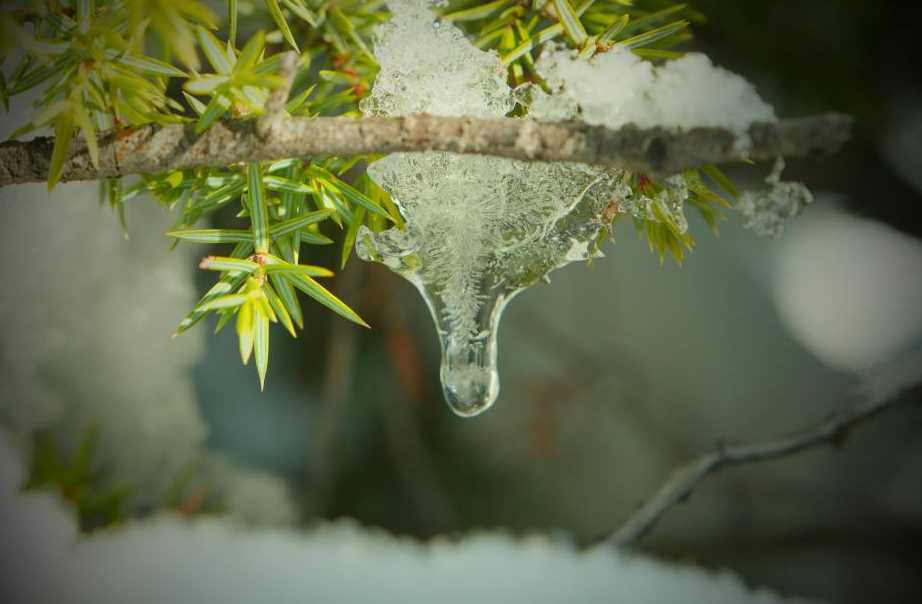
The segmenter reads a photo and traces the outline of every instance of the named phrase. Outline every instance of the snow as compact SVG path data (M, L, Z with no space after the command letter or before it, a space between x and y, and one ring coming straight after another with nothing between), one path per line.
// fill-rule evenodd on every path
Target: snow
M803 345L829 366L847 372L862 372L897 361L922 343L922 279L918 277L922 259L922 243L884 224L850 215L833 207L817 207L797 223L787 236L776 255L776 287L774 295L782 320ZM915 365L915 375L922 379L922 365Z
M123 602L248 602L266 600L277 602L564 602L651 603L772 604L787 601L764 590L750 591L739 578L727 572L712 572L599 548L581 552L568 542L541 537L516 538L500 533L479 533L457 541L435 540L429 543L400 539L346 522L324 525L307 532L247 528L226 519L187 519L167 514L87 536L77 534L73 513L51 494L15 492L23 479L23 461L5 433L0 431L0 562L0 599L12 602L92 602L100 604Z
M1 251L13 256L28 248L34 267L26 272L9 265L5 278L17 286L0 292L0 312L17 319L6 326L0 348L0 425L14 432L26 451L35 432L48 431L63 448L71 451L90 425L98 427L97 460L113 483L133 486L130 509L150 509L182 474L193 467L189 490L202 489L226 506L227 513L248 522L276 525L293 523L297 510L281 478L225 462L206 448L207 431L192 373L203 353L208 328L195 330L178 339L169 338L177 323L199 298L193 277L200 251L188 246L170 253L162 233L171 226L171 219L149 200L129 208L132 239L125 242L111 213L98 207L94 184L62 184L50 196L42 184L4 188L4 219L0 221ZM50 235L50 225L67 224Z
M748 145L747 130L752 123L777 120L773 108L761 99L751 84L741 77L715 65L704 54L692 53L657 66L641 59L625 48L617 46L588 60L578 59L571 50L559 49L544 53L537 63L538 72L546 79L554 94L541 100L541 119L561 119L568 117L566 107L577 110L580 118L588 123L616 128L632 123L640 127L661 126L667 128L721 127L734 131L743 147Z

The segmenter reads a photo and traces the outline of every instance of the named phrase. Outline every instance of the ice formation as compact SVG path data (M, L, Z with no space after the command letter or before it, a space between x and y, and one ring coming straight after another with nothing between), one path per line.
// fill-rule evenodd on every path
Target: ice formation
M505 71L495 53L482 52L468 42L461 31L453 26L436 21L427 0L389 0L387 4L393 16L376 30L375 54L381 69L375 81L373 94L364 100L362 109L365 113L379 115L394 115L423 112L438 115L468 115L478 117L501 117L514 107L505 80Z
M633 192L626 172L569 163L545 164L429 151L421 154L395 153L370 165L368 175L390 193L406 218L407 228L378 232L362 227L357 238L357 253L362 259L381 262L413 283L425 297L436 323L442 347L441 379L446 400L457 414L470 417L484 411L496 400L499 387L496 365L498 324L505 306L518 292L565 264L597 255L596 243L612 208L640 219L667 222L680 233L688 229L683 207L690 193L683 177L668 178L658 193ZM625 51L613 51L586 62L558 49L547 52L538 67L546 71L553 95L534 88L510 89L498 54L476 49L454 25L436 20L426 0L389 0L393 18L378 29L375 50L381 68L371 94L361 103L365 114L391 116L418 112L490 118L506 116L517 100L528 107L531 118L553 120L576 118L616 127L628 122L675 127L718 125L735 129L742 137L752 121L775 119L773 112L742 78L715 67L704 57L696 55L656 68Z
M412 282L426 298L437 324L443 352L441 375L446 400L457 413L467 416L483 411L497 398L499 384L496 369L496 334L501 313L514 295L562 265L589 257L603 223L597 218L608 202L612 186L621 176L571 164L543 165L481 157L468 157L439 153L393 155L372 165L368 173L399 201L409 221L406 231L393 229L379 233L363 230L358 239L358 254L364 259L382 262Z
M498 394L496 335L499 319L508 301L525 287L543 278L548 272L567 263L588 258L603 224L599 217L624 175L577 164L543 164L443 153L418 154L393 154L371 165L368 174L391 194L407 218L407 230L393 229L379 233L363 228L357 239L357 252L363 259L382 262L415 284L427 301L436 322L442 346L441 379L446 400L458 415L473 416L491 406ZM437 24L424 2L388 2L394 16L378 33L376 53L382 68L371 95L362 105L366 114L393 115L416 112L501 118L514 104L498 55L477 50L450 24Z
M754 191L744 191L736 204L744 219L743 227L751 230L761 237L779 239L783 233L786 220L800 214L806 206L813 202L814 197L807 187L801 183L781 181L781 173L784 167L784 161L779 158L766 181L768 188Z

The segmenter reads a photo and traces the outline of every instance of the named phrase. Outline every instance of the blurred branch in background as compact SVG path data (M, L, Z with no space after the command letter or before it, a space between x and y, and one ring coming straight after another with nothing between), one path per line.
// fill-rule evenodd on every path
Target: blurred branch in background
M605 342L604 350L586 350L585 341L551 321L547 321L527 308L520 308L515 316L515 321L523 326L521 332L543 350L555 351L567 361L563 370L535 384L534 398L547 411L547 403L565 403L591 394L601 384L614 378L627 385L636 396L622 396L618 402L622 419L629 417L635 429L649 436L651 440L656 442L659 449L678 459L687 452L687 445L678 441L675 435L661 429L651 415L650 398L650 379L641 363L613 343ZM534 426L540 430L540 424L550 423L539 418Z
M323 516L328 504L329 497L339 468L337 451L339 442L342 437L346 408L354 379L357 331L344 321L331 321L326 356L326 362L321 395L322 404L314 433L314 448L309 460L308 475L311 492L311 512L313 516ZM361 288L364 280L364 265L354 262L349 270L342 272L338 279L338 289L347 296Z
M380 406L387 448L393 460L402 488L410 500L423 530L428 534L449 533L458 530L460 524L458 515L433 463L432 457L421 432L417 410L427 401L427 391L422 357L403 314L404 310L393 295L388 295L385 302L378 310L396 380L400 384L401 396L393 401L381 396L376 399Z
M726 467L777 459L824 445L841 446L853 430L887 410L911 402L917 402L922 394L922 387L918 386L906 392L885 398L872 397L847 410L832 415L813 427L771 440L752 444L720 445L715 449L674 470L656 493L636 510L617 530L604 540L610 544L624 548L633 546L655 527L661 518L677 504L686 501L700 482L712 474Z

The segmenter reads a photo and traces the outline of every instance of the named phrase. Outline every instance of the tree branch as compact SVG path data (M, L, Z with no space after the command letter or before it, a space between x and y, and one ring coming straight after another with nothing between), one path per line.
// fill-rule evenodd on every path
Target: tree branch
M245 161L270 160L328 154L349 155L372 153L442 151L488 155L532 161L569 161L610 166L658 174L674 173L691 167L745 160L771 159L780 156L812 156L833 153L850 137L851 117L835 113L754 125L749 130L752 145L746 152L737 147L737 136L722 128L697 128L680 132L657 128L644 129L629 125L616 130L575 121L554 123L512 118L482 119L463 117L441 117L424 114L395 117L340 118L313 118L272 115L270 121L223 120L198 136L191 124L149 125L105 135L100 140L100 169L94 169L82 141L77 143L63 170L61 181L87 180L199 167L222 167ZM26 142L11 141L0 144L0 186L46 180L53 147L52 138L40 137Z
M857 405L849 410L834 414L811 428L761 443L726 446L721 446L674 470L655 494L638 508L617 530L606 538L606 542L623 548L632 546L647 534L672 507L686 500L701 481L711 474L726 467L776 459L826 444L841 445L853 429L870 420L889 408L913 400L922 393L922 386L911 391L885 399L872 399Z
M287 116L285 112L285 106L295 79L297 71L298 55L290 51L282 54L278 74L282 79L283 85L272 91L265 105L265 114L256 121L256 133L263 139L271 138L278 136L278 130L283 124Z

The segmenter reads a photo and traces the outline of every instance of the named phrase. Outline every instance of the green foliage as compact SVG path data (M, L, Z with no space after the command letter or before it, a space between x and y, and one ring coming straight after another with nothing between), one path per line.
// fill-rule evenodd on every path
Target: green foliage
M100 134L146 124L193 123L201 133L221 119L247 120L262 115L271 92L284 83L278 74L281 52L294 49L300 57L285 110L293 116L359 116L358 103L371 87L378 68L370 46L372 28L389 18L382 0L266 0L262 2L228 1L222 15L197 0L50 0L0 17L0 57L13 67L0 80L0 98L6 107L11 97L38 89L33 117L13 134L15 138L41 127L54 128L55 144L47 185L54 187L76 137L83 139L92 162L99 163ZM218 331L234 320L243 363L254 357L261 386L268 370L270 324L278 323L293 336L305 325L298 291L350 321L367 326L361 317L315 279L333 276L327 269L300 262L303 246L332 245L337 234L341 239L340 267L346 266L361 225L377 230L404 223L394 201L363 172L375 156L302 158L142 175L129 185L113 179L100 183L100 200L116 211L124 227L125 202L146 193L178 216L170 236L178 243L230 246L223 256L208 256L200 267L218 273L217 281L179 325L176 333L183 333L210 314L216 316ZM440 19L460 25L479 48L495 50L506 64L511 87L529 82L544 86L534 64L549 44L571 46L585 59L620 45L651 61L681 56L680 45L690 38L689 23L703 18L689 7L664 0L453 0L440 9ZM736 191L719 169L709 168L684 174L691 196L689 202L714 230ZM668 252L680 263L694 240L665 213L654 208L655 220L635 220L635 226L661 261ZM223 208L234 208L242 228L213 229L201 224ZM644 174L633 174L637 187L654 198L664 186ZM241 33L249 37L241 49L236 46ZM614 212L603 219L614 222L620 214ZM525 115L521 105L511 115Z
M50 489L55 491L76 509L80 530L87 532L116 525L127 518L127 500L132 490L125 486L111 486L107 484L106 470L97 464L95 458L98 432L94 427L85 431L75 453L71 456L63 454L51 434L41 433L35 437L29 475L23 489L28 490Z
M114 482L109 469L98 458L99 429L94 425L84 430L76 447L66 447L52 432L39 432L34 436L28 477L22 487L24 491L53 491L75 510L79 528L83 533L111 528L127 521L139 513L130 501L135 493L134 485ZM178 472L164 492L158 497L154 509L145 509L146 514L162 510L170 510L186 515L221 514L225 507L219 496L213 496L199 474L200 461L193 461Z
M278 69L278 55L264 60L265 38L264 32L257 32L238 53L230 44L224 45L207 29L200 27L196 29L196 38L214 73L197 74L187 79L183 87L186 98L198 116L195 132L202 133L230 110L237 117L243 118L262 114L271 90L284 84L283 80L272 72ZM196 97L206 96L210 99L206 104Z
M681 55L672 48L690 38L689 21L703 18L685 5L649 0L536 0L529 1L501 0L486 2L454 0L442 12L442 18L462 26L476 41L478 48L497 50L510 70L510 84L514 86L528 81L541 83L541 79L534 69L534 62L548 43L564 43L579 50L582 57L587 58L618 45L629 48L639 55L651 58L665 58Z
M547 44L566 44L576 49L584 59L619 46L631 49L637 55L651 60L677 58L682 54L676 47L692 38L688 29L691 21L702 21L704 17L686 5L654 0L496 0L489 2L466 0L454 0L441 12L441 18L463 27L476 41L478 48L497 50L508 69L509 85L516 86L529 82L545 86L534 65ZM647 240L650 248L662 261L668 252L681 265L686 250L692 249L695 239L654 205L655 220L633 220L637 232ZM715 232L721 217L720 208L731 206L713 188L722 187L735 198L735 191L724 186L729 182L715 167L708 167L705 180L695 170L684 174L691 193L689 202ZM652 198L664 188L648 175L634 174L635 189ZM513 115L526 115L525 109L518 106ZM612 232L613 226L609 226L599 244Z
M370 196L380 194L367 186L369 180L364 178L357 189L340 178L354 164L333 158L322 160L286 160L264 165L254 163L218 174L208 171L197 174L174 173L163 178L149 178L143 185L169 205L185 202L179 226L168 234L178 240L196 243L234 245L228 256L205 258L200 267L221 273L219 280L180 324L178 332L183 333L211 312L219 315L219 330L235 315L242 360L246 364L254 351L261 385L267 370L269 324L279 322L294 336L298 327L303 328L303 315L295 291L299 291L348 320L368 326L356 313L314 279L333 276L332 272L320 267L299 264L301 245L330 245L333 241L320 232L320 224L331 222L339 229L356 230L368 211L396 222L400 218ZM200 229L192 226L203 216L234 200L240 198L243 214L250 219L250 229Z
M101 2L78 0L67 6L55 2L18 15L19 20L4 14L2 30L19 46L3 48L4 60L17 53L11 77L4 87L4 100L37 87L42 89L32 119L14 132L13 139L46 125L54 128L56 142L49 171L49 190L56 184L76 133L82 135L94 166L99 162L97 136L99 131L153 122L162 123L178 121L182 106L166 94L167 79L182 76L186 73L167 62L144 52L150 30L157 30L163 19L179 15L183 24L190 18L208 25L208 12L194 3L143 3ZM183 48L182 35L180 31L171 38L178 50ZM179 53L187 64L194 66L188 50Z

